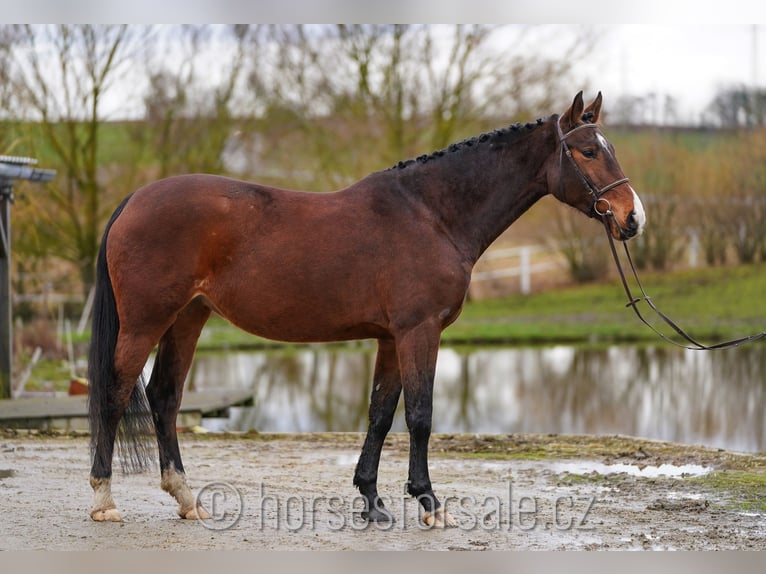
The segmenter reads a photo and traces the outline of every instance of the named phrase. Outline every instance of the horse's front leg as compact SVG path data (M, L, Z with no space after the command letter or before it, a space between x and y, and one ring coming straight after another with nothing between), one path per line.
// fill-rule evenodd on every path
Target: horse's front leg
M405 404L405 415L410 437L408 493L417 499L423 509L422 520L426 525L435 527L456 526L456 522L445 510L433 492L428 469L428 445L431 431L434 376L441 330L438 326L429 323L425 323L407 332L397 339L397 347Z
M381 452L385 438L391 427L401 392L401 381L395 343L391 340L379 340L369 411L369 427L354 476L354 485L358 487L366 502L366 510L363 516L370 522L393 522L393 517L385 507L377 492L378 470Z

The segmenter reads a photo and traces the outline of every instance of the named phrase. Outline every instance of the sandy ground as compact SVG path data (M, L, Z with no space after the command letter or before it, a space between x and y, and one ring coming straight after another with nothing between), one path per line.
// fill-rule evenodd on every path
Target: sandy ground
M521 436L433 436L430 473L436 491L460 526L444 530L425 529L418 520L418 504L403 493L408 461L406 436L397 435L388 440L381 463L379 487L397 521L387 526L365 525L358 516L361 502L351 482L362 434L234 437L184 434L181 443L190 484L213 517L205 522L178 519L175 502L159 488L158 472L133 475L114 474L113 493L124 520L120 523L94 523L89 517L90 502L88 438L83 436L44 436L0 430L0 549L287 549L404 549L408 550L579 549L766 549L766 515L761 504L752 509L752 493L721 489L689 476L714 469L766 467L765 458L645 441L589 437Z

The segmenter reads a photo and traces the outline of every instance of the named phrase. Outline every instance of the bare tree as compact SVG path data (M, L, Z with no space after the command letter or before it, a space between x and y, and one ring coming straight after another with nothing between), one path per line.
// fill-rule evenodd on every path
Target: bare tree
M267 119L279 120L271 132L266 129L271 157L287 166L298 161L316 177L308 184L318 189L345 184L374 170L414 155L446 146L450 142L512 119L528 119L531 110L545 109L560 98L558 88L568 77L568 63L558 63L514 51L512 40L499 43L498 37L527 33L523 29L469 25L443 26L419 25L369 25L307 26L271 26L267 43L274 56L272 65L251 78L251 85L268 103ZM291 139L290 132L300 135Z
M0 26L0 109L2 112L0 119L6 119L10 98L10 60L12 52L12 48L15 42L15 35L13 27L7 26Z
M546 240L563 256L569 275L576 283L584 283L602 279L607 276L610 269L611 259L608 244L603 241L603 228L583 218L574 209L557 209L553 214L553 235Z
M83 287L87 291L94 282L94 263L98 248L102 223L106 216L105 203L110 211L114 204L104 201L106 183L99 159L104 98L114 86L114 81L129 70L130 63L142 44L145 29L122 26L63 25L26 25L3 30L8 41L4 71L9 85L6 102L19 117L36 122L40 133L27 135L29 152L49 157L60 174L54 182L26 197L28 214L18 218L17 235L36 238L38 244L44 244L46 253L74 263L78 269Z
M763 127L766 123L766 90L758 88L752 88L742 85L723 88L718 91L707 110L721 127L752 127L756 126Z
M150 162L158 166L158 177L193 171L217 173L224 171L224 151L233 133L252 114L247 110L237 106L237 96L246 63L256 56L253 47L256 43L258 27L245 25L229 26L200 25L166 28L157 43L158 49L149 58L147 65L149 88L144 97L145 121L135 126L132 137L138 148L151 155ZM221 54L215 66L216 78L211 72L209 62L203 61L203 56L209 57L214 52ZM211 50L211 45L216 45L218 50ZM167 54L174 54L169 61Z
M632 246L636 263L639 268L652 267L657 270L668 269L678 262L682 254L686 239L686 213L682 207L689 203L688 196L690 191L685 184L689 176L687 170L693 163L690 151L672 141L656 137L641 153L631 158L632 171L636 189L647 190L642 197L648 212L652 214L652 230L637 238ZM635 152L627 149L625 154L629 157Z
M740 263L753 263L766 252L766 151L766 137L760 130L743 134L722 153L727 158L727 164L722 171L722 188L729 190L724 204L716 209L725 215L722 222Z

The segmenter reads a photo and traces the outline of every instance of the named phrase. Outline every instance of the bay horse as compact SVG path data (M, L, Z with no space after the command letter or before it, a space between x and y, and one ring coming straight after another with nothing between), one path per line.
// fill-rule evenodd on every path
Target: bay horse
M563 115L496 130L369 175L344 189L325 194L291 191L210 175L186 175L159 180L134 192L119 205L106 226L97 260L97 280L88 367L92 467L89 481L95 493L90 516L95 521L121 521L110 491L114 445L120 445L126 470L142 470L150 454L140 439L157 433L162 488L176 499L181 518L207 518L187 483L176 434L176 421L184 383L203 326L213 311L250 333L285 342L320 342L376 338L378 346L369 411L369 426L352 481L366 501L365 517L369 522L393 520L377 492L377 478L381 450L402 392L409 437L408 491L422 506L421 521L431 526L455 525L433 492L426 459L431 428L434 374L441 331L459 317L475 263L488 246L538 200L548 193L592 218L602 219L615 239L625 240L640 233L646 220L642 204L620 168L613 148L598 126L602 101L601 93L585 108L581 91ZM158 347L149 382L144 389L141 373L154 347Z

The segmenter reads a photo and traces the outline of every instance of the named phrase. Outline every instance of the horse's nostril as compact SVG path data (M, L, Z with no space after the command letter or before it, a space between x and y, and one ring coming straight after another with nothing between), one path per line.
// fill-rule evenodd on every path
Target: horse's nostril
M636 217L636 213L633 209L628 215L626 222L627 228L632 231L638 230L638 222Z

